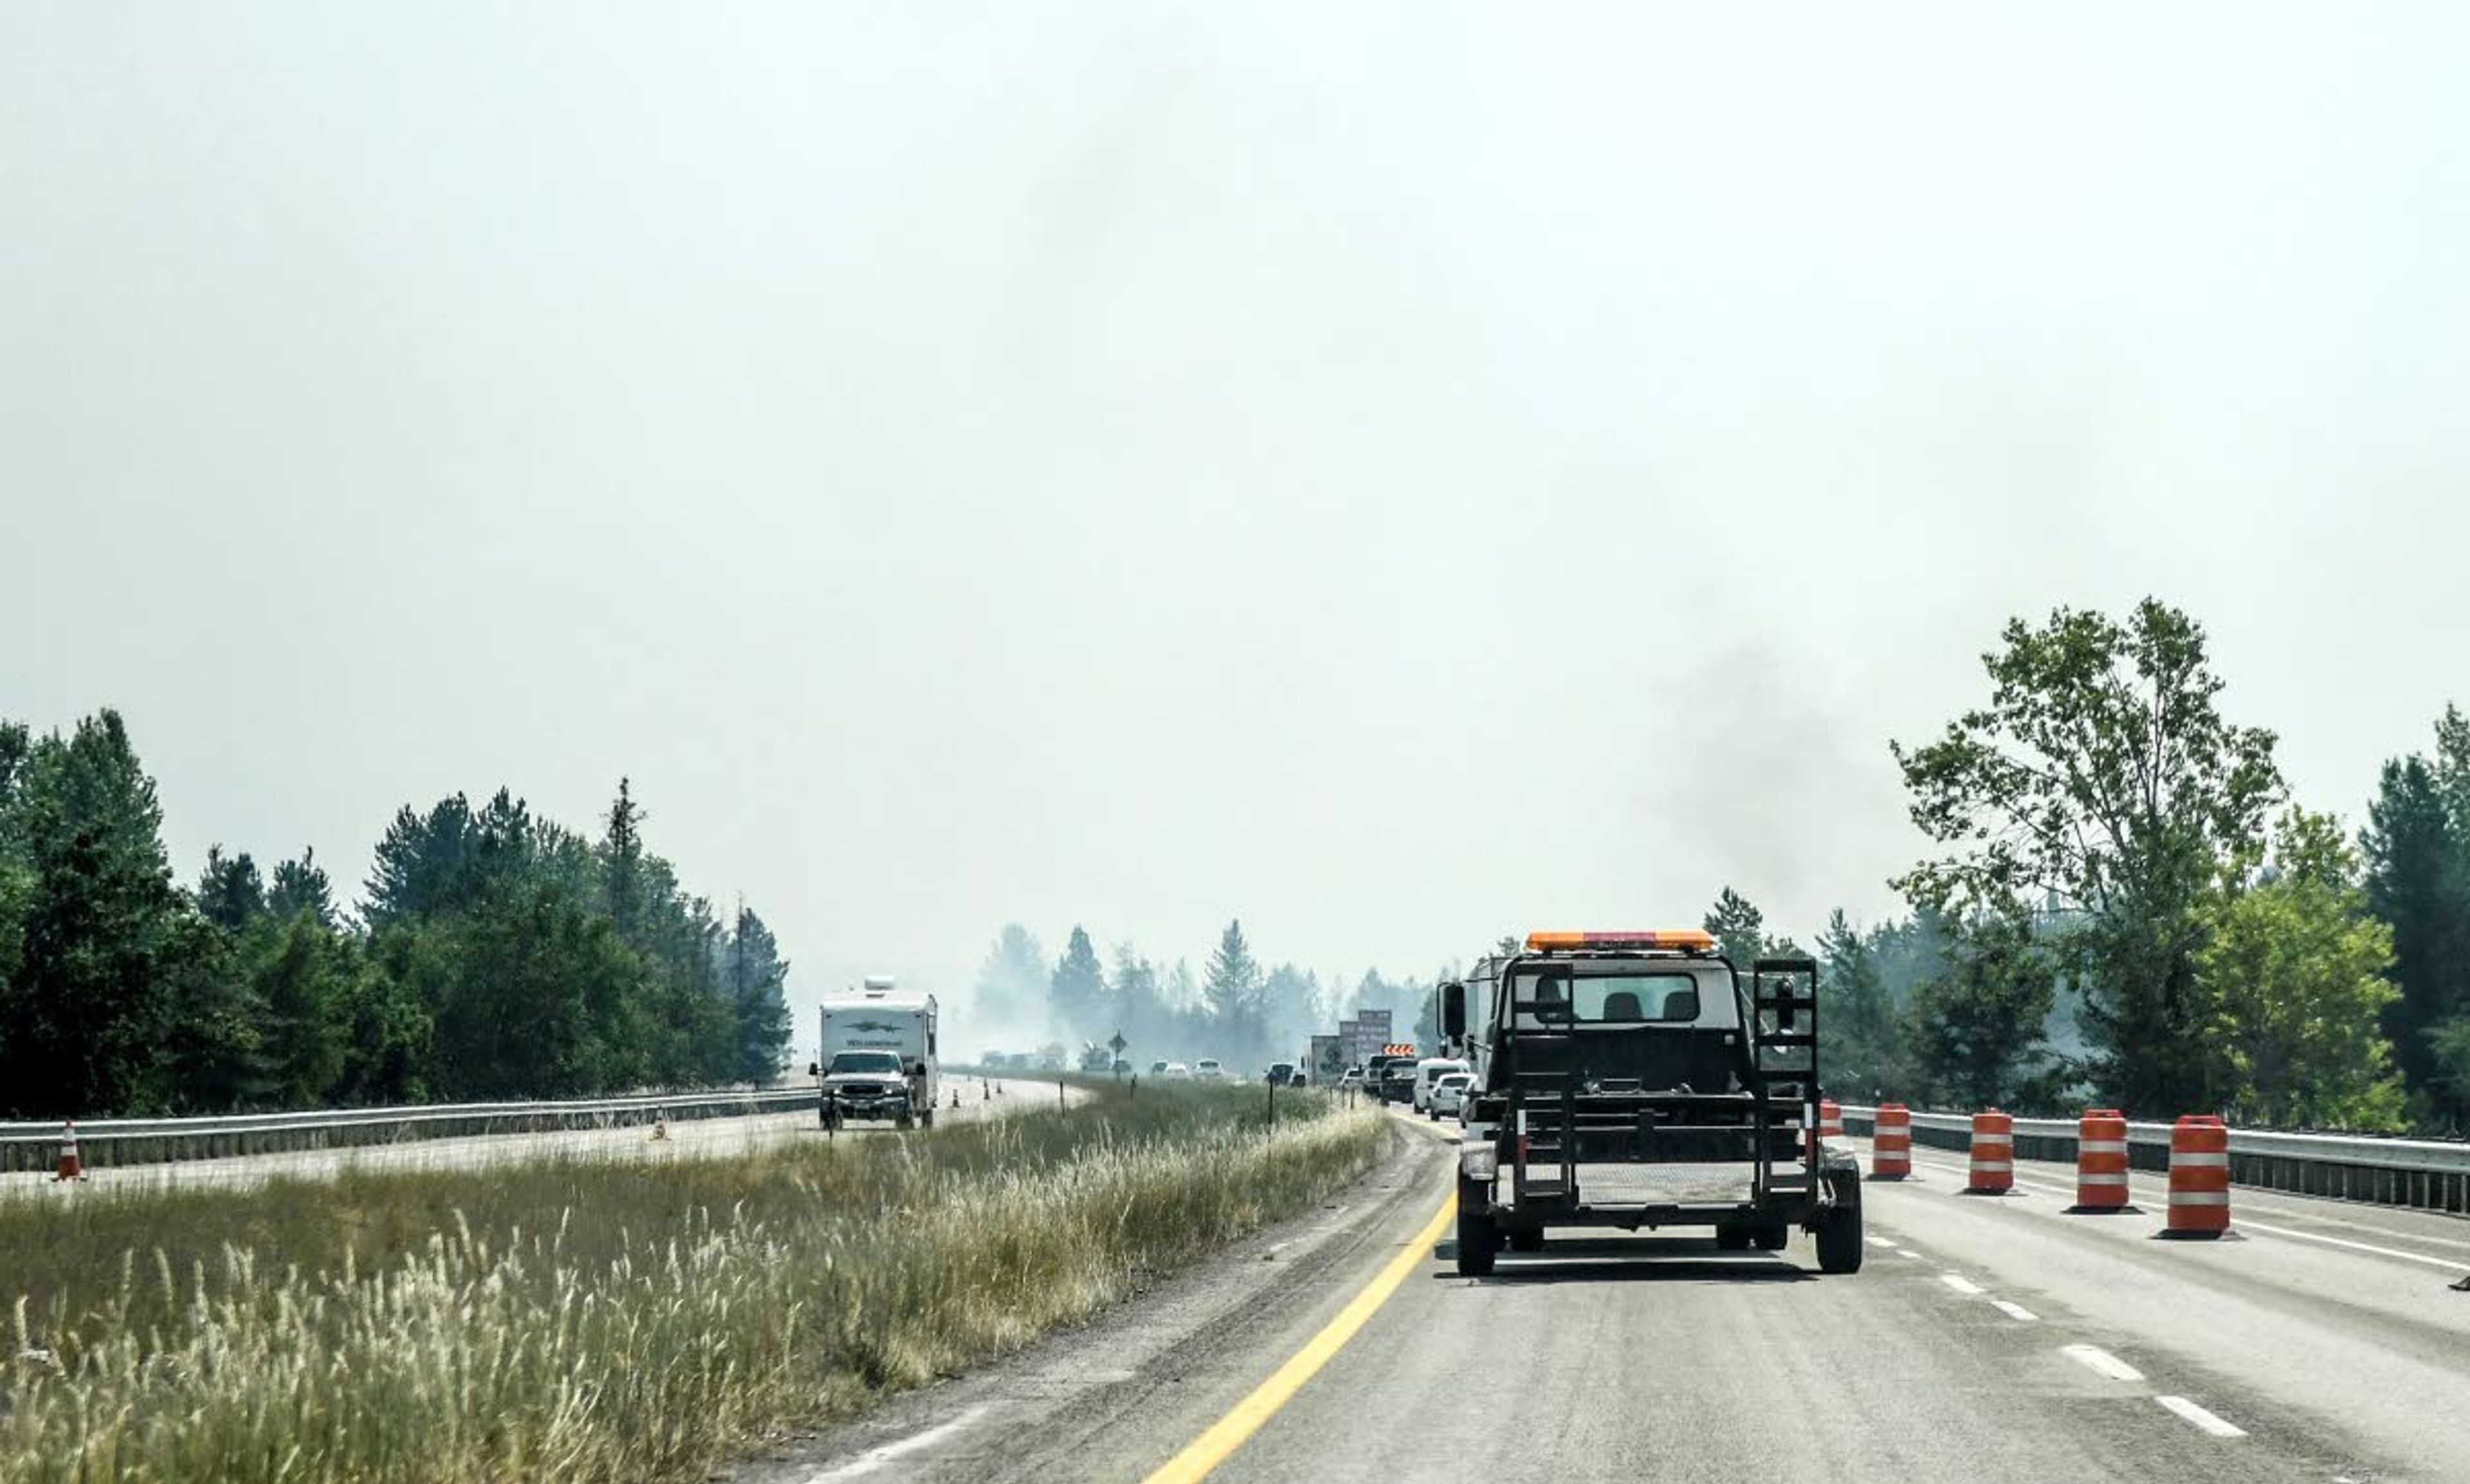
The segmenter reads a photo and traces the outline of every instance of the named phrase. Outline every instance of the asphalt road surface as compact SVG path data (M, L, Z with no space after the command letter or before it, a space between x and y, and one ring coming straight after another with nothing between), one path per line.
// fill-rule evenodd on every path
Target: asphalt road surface
M322 1179L348 1171L467 1169L556 1157L653 1160L721 1157L784 1142L823 1137L814 1110L673 1122L657 1141L647 1125L483 1135L156 1164L91 1169L84 1187L58 1185L48 1172L25 1171L0 1177L0 1197L72 1199L82 1190L245 1189L273 1178ZM996 1080L988 1084L990 1096L982 1099L978 1078L945 1077L939 1124L1058 1106L1059 1090L1053 1081ZM854 1123L845 1125L838 1136L872 1137L893 1130L890 1124ZM1077 1101L1085 1094L1068 1088L1063 1095ZM955 1090L962 1096L957 1109L950 1104Z
M1918 1150L1914 1180L1865 1186L1871 1247L1863 1273L1822 1278L1804 1236L1783 1254L1719 1254L1703 1236L1556 1235L1541 1255L1504 1255L1489 1280L1457 1277L1447 1238L1423 1241L1450 1195L1454 1131L1401 1120L1396 1159L1330 1207L1272 1232L1086 1327L980 1372L896 1400L860 1424L807 1440L741 1473L747 1484L827 1484L870 1475L917 1483L1193 1478L1187 1448L1215 1439L1214 1482L1383 1479L1913 1484L2470 1481L2470 1295L2447 1287L2470 1268L2470 1221L2297 1197L2235 1193L2232 1238L2207 1243L2160 1241L2161 1185L2137 1177L2138 1215L2073 1216L2069 1168L2022 1164L2015 1195L1964 1196L1961 1157ZM1378 1304L1332 1354L1324 1329Z

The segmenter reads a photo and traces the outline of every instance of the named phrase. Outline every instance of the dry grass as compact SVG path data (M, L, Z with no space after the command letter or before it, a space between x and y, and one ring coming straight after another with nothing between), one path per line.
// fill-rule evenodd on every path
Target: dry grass
M1279 1127L1265 1133L1257 1090L1191 1088L1100 1094L1086 1106L904 1136L771 1146L737 1160L650 1164L575 1159L475 1171L361 1174L239 1193L80 1191L73 1201L0 1207L0 1304L11 1300L8 1370L0 1373L0 1484L103 1480L608 1481L691 1477L770 1433L847 1415L878 1396L1014 1348L1337 1188L1375 1161L1386 1136L1377 1116L1341 1114L1315 1096L1281 1098Z

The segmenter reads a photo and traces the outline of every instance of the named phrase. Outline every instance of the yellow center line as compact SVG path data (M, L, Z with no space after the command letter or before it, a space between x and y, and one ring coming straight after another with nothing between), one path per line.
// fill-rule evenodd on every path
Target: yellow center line
M1456 1210L1454 1191L1421 1232L1314 1337L1216 1424L1145 1479L1143 1484L1199 1484L1276 1414L1347 1342L1429 1255Z

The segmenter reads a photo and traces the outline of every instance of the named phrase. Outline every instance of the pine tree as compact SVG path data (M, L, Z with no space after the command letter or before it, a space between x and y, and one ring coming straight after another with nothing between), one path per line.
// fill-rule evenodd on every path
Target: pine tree
M265 1043L268 1017L255 982L243 960L239 936L191 913L175 923L167 941L166 997L175 1009L163 1048L168 1064L167 1111L185 1114L219 1113L280 1106L281 1100L271 1055Z
M2399 992L2383 1012L2382 1024L2408 1084L2427 1097L2435 1109L2456 1118L2470 1110L2470 1087L2455 1092L2438 1032L2449 1023L2470 1017L2470 838L2465 838L2439 772L2445 765L2413 755L2386 762L2360 846L2365 862L2365 888L2368 909L2392 931L2392 964L2388 974Z
M286 921L305 912L329 930L338 927L328 874L315 865L314 847L304 849L299 857L279 862L272 873L266 894L266 909L273 916Z
M1721 954L1745 975L1768 945L1762 931L1763 913L1746 898L1726 885L1703 921L1704 930L1716 938Z
M1262 983L1262 971L1247 945L1239 920L1229 921L1208 964L1201 990L1210 1012L1222 1026L1231 1028L1240 1025L1255 1009Z
M173 986L183 979L173 954L189 941L175 935L184 909L173 883L160 838L161 810L118 713L106 709L79 723L69 738L31 743L12 768L8 833L22 917L12 945L13 973L0 991L0 1022L10 1029L0 1048L0 1102L38 1116L144 1114L166 1106L171 1096L169 1036L174 1018Z
M2036 941L2030 919L2020 916L1974 918L1960 929L1945 973L1919 988L1908 1009L1905 1032L1926 1096L1965 1107L2031 1107L2052 1095L2062 1071L2048 1055L2041 1033L2055 995L2057 969L2048 951Z
M1122 1032L1130 1048L1142 1054L1163 1050L1169 1042L1173 1018L1165 1002L1155 964L1127 941L1113 949L1113 967L1108 979L1110 993L1109 1033Z
M972 998L973 1018L990 1028L990 1033L1001 1034L1032 1028L1041 1017L1041 1006L1048 988L1049 972L1043 952L1036 938L1017 922L1004 925L979 970Z
M247 937L255 1001L263 1007L266 1018L262 1043L273 1096L284 1106L320 1105L342 1078L354 977L361 970L357 947L304 912L282 921L269 916Z
M621 777L618 794L604 819L605 829L600 849L606 882L606 910L622 941L641 947L644 900L643 846L640 828L646 815L632 800L630 778Z
M1056 1025L1073 1035L1086 1037L1095 1030L1106 992L1104 972L1089 936L1078 923L1071 930L1064 955L1059 960L1050 978L1048 1003Z
M1822 973L1821 1074L1829 1088L1866 1098L1892 1086L1897 1078L1892 1009L1881 977L1878 957L1870 939L1855 930L1840 908L1832 913L1818 940Z
M207 861L194 893L198 911L205 919L227 931L239 932L268 908L257 866L246 851L226 858L220 844L210 846Z
M463 794L441 800L425 815L402 805L379 842L360 916L371 933L381 932L400 919L465 909L476 897L477 829L473 812Z
M729 938L727 985L735 1030L735 1062L732 1073L735 1079L765 1085L776 1079L793 1030L784 991L789 964L779 957L776 939L758 916L741 904Z

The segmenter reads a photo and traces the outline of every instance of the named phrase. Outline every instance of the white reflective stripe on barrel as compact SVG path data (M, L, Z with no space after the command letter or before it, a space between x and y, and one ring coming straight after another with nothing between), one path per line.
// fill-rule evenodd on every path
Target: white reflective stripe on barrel
M2197 1206L2226 1206L2229 1202L2229 1194L2225 1192L2172 1192L2169 1202L2173 1205Z
M2013 1171L2012 1162L1976 1160L1971 1163L1971 1170L1975 1172L1992 1172Z
M2226 1168L2228 1163L2227 1152L2213 1153L2179 1151L2173 1150L2170 1161L2174 1167L2196 1168Z
M2098 1153L2126 1153L2129 1149L2129 1142L2123 1140L2079 1140L2079 1148L2081 1152Z

